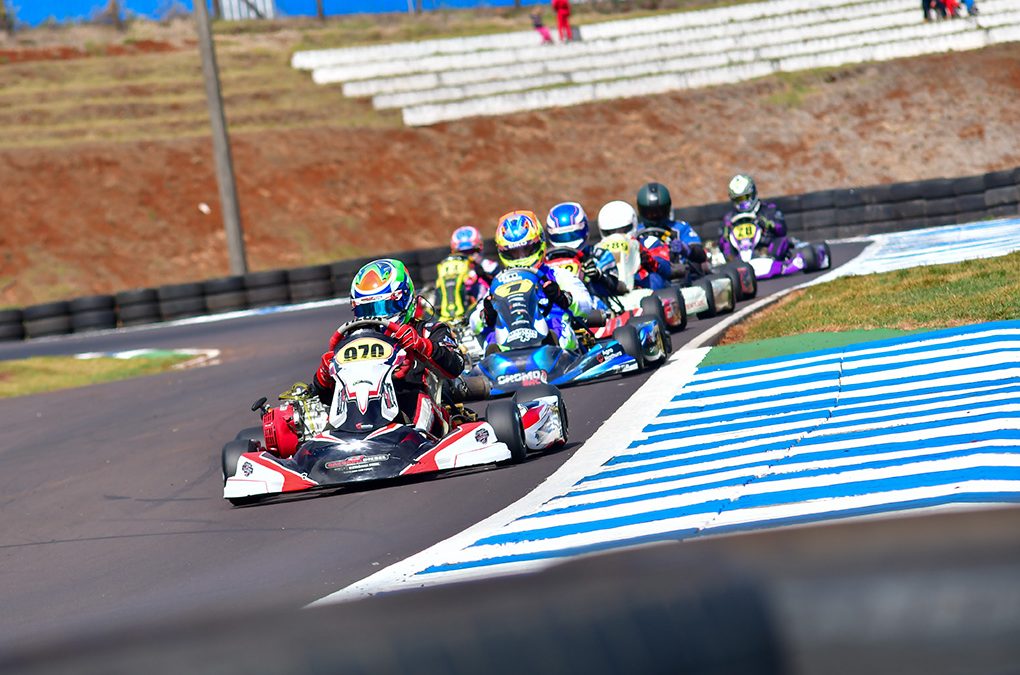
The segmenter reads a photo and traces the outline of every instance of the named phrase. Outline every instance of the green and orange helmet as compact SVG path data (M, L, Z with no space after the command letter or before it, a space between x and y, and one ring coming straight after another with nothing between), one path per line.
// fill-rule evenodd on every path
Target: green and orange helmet
M517 210L503 215L497 225L495 240L498 256L503 266L508 268L519 267L537 268L544 260L545 252L545 236L541 222L535 212L524 210Z
M364 265L353 278L351 289L351 302L354 314L359 319L374 318L404 323L408 323L413 319L415 310L415 299L413 283L404 264L396 259L379 259Z

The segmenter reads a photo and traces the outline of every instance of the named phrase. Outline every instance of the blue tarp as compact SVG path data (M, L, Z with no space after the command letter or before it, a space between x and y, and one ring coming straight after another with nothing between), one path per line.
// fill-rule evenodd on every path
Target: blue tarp
M108 5L107 0L7 0L8 7L13 8L19 21L31 25L37 25L51 18L60 22L89 19ZM327 15L363 13L407 12L408 0L325 0L324 8ZM175 7L190 11L193 0L122 0L122 5L128 13L153 18L160 18ZM446 8L464 8L486 6L511 6L515 0L423 0L423 7L427 10ZM316 0L275 0L280 16L314 16L316 12Z

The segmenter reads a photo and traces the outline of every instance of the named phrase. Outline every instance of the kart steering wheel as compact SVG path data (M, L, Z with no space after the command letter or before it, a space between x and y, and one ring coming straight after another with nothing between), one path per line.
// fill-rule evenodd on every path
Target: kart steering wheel
M667 229L653 226L646 226L639 231L639 233L646 233L655 236L661 240L668 242L672 239L673 235L672 231Z
M387 328L391 322L384 319L367 318L365 319L355 319L340 325L337 329L338 332L345 334L359 330L366 329L373 329L385 334Z

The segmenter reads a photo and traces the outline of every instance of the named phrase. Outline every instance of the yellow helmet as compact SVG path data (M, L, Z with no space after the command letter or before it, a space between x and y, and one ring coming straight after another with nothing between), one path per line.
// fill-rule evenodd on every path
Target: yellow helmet
M519 267L537 268L544 260L545 250L545 238L540 220L534 212L525 210L517 210L506 214L500 218L496 230L495 241L500 261L506 268Z

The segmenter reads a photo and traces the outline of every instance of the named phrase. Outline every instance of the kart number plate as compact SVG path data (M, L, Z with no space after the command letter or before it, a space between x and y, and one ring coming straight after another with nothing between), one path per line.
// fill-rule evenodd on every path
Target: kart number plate
M573 275L579 275L580 267L576 260L570 259L565 259L563 260L559 260L549 261L549 264L565 271Z
M601 247L611 252L627 253L630 247L630 243L626 238L612 236L614 237L608 237L599 243Z
M392 346L386 342L373 338L359 338L341 346L336 352L335 359L338 363L344 363L369 360L382 360L388 358L393 352Z
M498 286L494 291L497 296L506 297L513 295L526 293L532 289L533 283L527 279L521 279L521 280L505 283Z
M745 224L735 225L733 230L735 238L742 240L752 239L756 233L757 227L754 223L746 223Z

